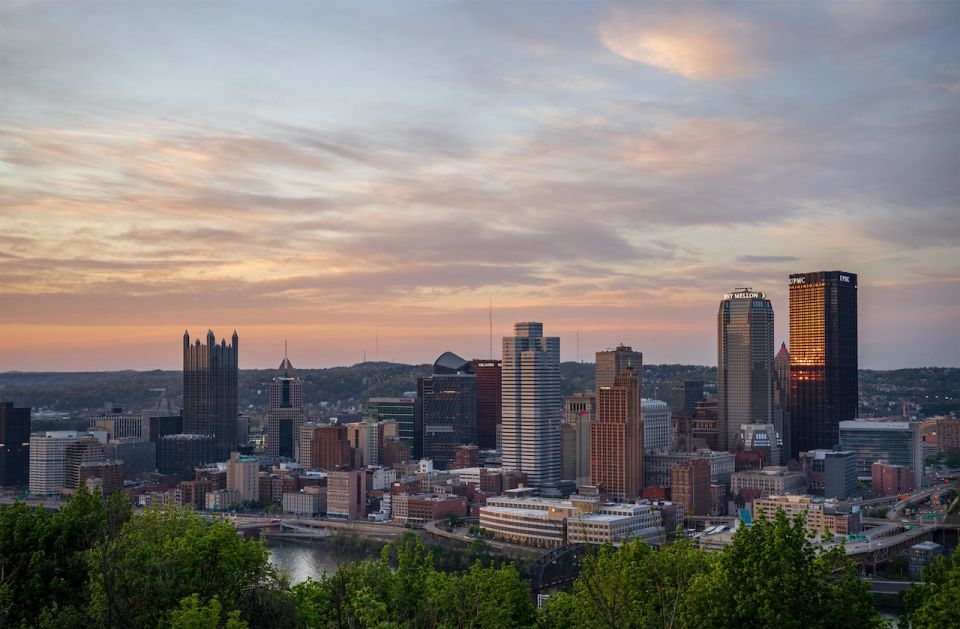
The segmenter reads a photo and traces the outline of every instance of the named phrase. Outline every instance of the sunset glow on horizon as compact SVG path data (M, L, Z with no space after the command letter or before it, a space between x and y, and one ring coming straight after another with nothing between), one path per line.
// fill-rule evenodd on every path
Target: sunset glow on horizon
M960 366L960 4L949 2L683 4L458 2L310 3L72 3L15 1L0 7L0 370L180 369L184 328L193 336L239 334L241 368L276 367L287 339L295 367L330 367L374 359L427 364L448 349L466 358L489 356L491 299L494 356L515 321L542 320L546 335L561 337L561 360L593 360L593 352L623 342L644 353L644 362L716 364L716 313L723 294L738 286L764 291L774 304L777 348L787 336L787 276L791 273L842 269L859 274L860 367Z

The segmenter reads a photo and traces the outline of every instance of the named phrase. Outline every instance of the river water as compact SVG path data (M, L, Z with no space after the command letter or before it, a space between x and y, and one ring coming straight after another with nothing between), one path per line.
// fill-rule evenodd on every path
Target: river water
M322 541L303 541L287 539L268 538L264 540L264 544L270 552L270 562L288 574L292 583L298 583L310 578L319 578L325 574L333 574L337 569L338 565L345 563L353 563L365 560L368 556L355 554L337 557L328 544ZM378 552L368 557L375 557L380 556Z

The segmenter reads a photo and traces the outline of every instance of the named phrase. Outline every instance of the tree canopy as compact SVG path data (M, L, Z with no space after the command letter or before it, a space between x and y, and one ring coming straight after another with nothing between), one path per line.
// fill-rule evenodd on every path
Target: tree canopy
M479 628L536 627L541 629L627 627L666 629L740 627L881 627L869 590L841 548L818 554L799 519L791 522L780 512L771 520L760 519L736 533L732 545L720 553L706 553L684 538L658 551L638 540L619 547L604 546L584 558L583 568L570 593L555 593L542 611L534 607L530 587L512 563L497 563L485 543L477 541L467 554L474 562L463 569L433 555L413 532L384 547L379 556L357 564L344 564L334 573L291 586L269 562L267 549L258 541L241 539L231 523L213 522L187 509L151 509L133 518L128 504L118 497L104 501L81 489L58 514L17 504L0 510L0 626L68 629L74 627L241 629L252 627L353 628ZM941 559L927 570L927 583L908 592L905 622L920 628L958 625L956 601L960 600L960 568Z

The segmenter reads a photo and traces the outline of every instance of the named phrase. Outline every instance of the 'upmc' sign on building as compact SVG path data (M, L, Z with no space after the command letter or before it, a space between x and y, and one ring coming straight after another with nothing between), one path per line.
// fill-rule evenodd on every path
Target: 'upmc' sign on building
M800 286L814 284L826 281L834 281L840 284L856 287L857 281L857 277L855 274L836 271L829 271L827 272L793 274L789 276L789 282L790 286Z

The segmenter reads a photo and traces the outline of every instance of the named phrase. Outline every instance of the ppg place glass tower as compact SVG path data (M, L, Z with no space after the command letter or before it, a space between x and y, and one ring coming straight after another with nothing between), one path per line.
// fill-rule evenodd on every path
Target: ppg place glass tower
M790 400L792 439L790 456L797 457L799 453L819 448L830 448L839 442L839 422L856 419L858 396L857 287L857 274L840 271L793 274L789 276L790 346Z
M747 288L739 288L725 295L719 306L717 322L718 338L718 447L722 450L732 449L740 433L740 426L744 424L772 424L774 315L771 303L764 293Z
M214 460L225 461L237 444L238 380L238 337L235 330L232 336L232 342L228 345L223 338L218 345L212 331L208 331L205 345L198 339L191 346L189 333L185 331L183 339L183 431L188 434L213 436Z

